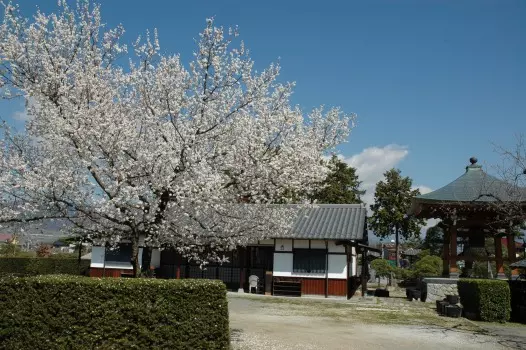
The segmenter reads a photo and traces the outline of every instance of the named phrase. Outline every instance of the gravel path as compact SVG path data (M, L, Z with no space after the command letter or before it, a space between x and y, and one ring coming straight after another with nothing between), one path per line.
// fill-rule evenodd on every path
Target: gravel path
M269 300L270 296L259 298L229 295L230 324L232 332L232 341L233 349L299 349L303 350L318 349L474 349L482 350L487 349L497 350L510 348L499 344L499 338L478 332L479 328L463 329L462 324L448 326L426 325L399 325L389 321L389 316L399 309L388 309L391 306L371 304L353 304L338 302L305 301ZM382 318L381 324L374 324L375 314L388 316ZM435 317L431 312L423 316ZM437 315L437 323L443 322ZM408 316L413 312L409 309ZM430 324L434 323L432 318Z

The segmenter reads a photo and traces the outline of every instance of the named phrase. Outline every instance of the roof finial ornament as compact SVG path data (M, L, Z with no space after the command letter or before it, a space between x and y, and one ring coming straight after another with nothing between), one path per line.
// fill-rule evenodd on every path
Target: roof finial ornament
M472 165L475 165L477 163L478 159L475 157L471 157L469 160Z

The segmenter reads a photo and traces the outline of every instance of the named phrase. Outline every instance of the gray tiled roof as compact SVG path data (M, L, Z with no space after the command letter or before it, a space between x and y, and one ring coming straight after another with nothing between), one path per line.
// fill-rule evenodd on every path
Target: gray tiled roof
M360 204L319 204L313 207L300 209L296 221L287 238L302 239L320 239L343 240L362 240L364 235L366 216L366 208Z
M513 201L526 201L526 189L522 188L515 188L510 184L486 173L482 169L480 165L473 164L467 167L465 173L454 181L443 187L432 192L414 197L415 200L420 202L435 201L460 202L478 202Z

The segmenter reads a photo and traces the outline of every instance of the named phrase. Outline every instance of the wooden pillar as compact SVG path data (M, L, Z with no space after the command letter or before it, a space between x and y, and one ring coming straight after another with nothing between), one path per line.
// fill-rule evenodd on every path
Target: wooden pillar
M366 249L364 248L362 248L362 266L361 277L362 293L362 297L366 297L367 295L367 274L366 253Z
M502 245L502 239L500 236L496 235L494 237L495 253L496 265L497 275L497 279L506 279L506 278L503 267Z
M507 242L508 256L508 260L510 264L515 262L516 260L516 250L514 236L513 234L507 234L506 236ZM519 274L519 272L517 268L515 268L511 270L511 277L512 279L516 279Z
M329 290L329 279L328 275L329 267L329 259L328 245L328 241L325 241L326 251L326 263L325 270L326 268L325 275L325 298L328 298Z
M239 253L240 271L239 286L238 293L244 293L245 270L245 248L241 247L238 248Z
M444 231L443 255L442 253L443 266L443 270L442 274L444 278L449 276L449 247L450 249L449 233Z
M349 251L353 252L351 247L346 245L345 247L346 257L346 264L347 268L346 279L346 295L348 300L352 296L348 295L350 294L349 281L349 275L352 268L352 267L350 263L351 262L350 255L351 254Z
M452 278L458 278L459 276L459 271L457 265L457 228L454 224L450 226L450 252L449 263L449 277Z

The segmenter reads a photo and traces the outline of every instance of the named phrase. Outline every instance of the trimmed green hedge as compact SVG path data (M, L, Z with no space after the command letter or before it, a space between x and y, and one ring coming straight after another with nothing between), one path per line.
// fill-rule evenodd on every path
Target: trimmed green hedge
M77 276L48 276L9 278L0 280L0 348L7 349L227 349L229 345L229 331L228 308L225 285L220 281L187 279L181 280L135 279L127 278L92 278Z
M510 289L507 281L501 280L473 279L460 279L458 282L458 289L460 300L465 312L475 313L480 320L491 322L505 322L509 320L511 307L511 298Z
M52 258L20 257L22 258L13 257L9 258L5 257L0 257L0 275L8 275L29 276L38 275L59 274L82 275L87 275L90 264L90 260L81 260L80 268L77 259L65 258Z

